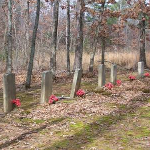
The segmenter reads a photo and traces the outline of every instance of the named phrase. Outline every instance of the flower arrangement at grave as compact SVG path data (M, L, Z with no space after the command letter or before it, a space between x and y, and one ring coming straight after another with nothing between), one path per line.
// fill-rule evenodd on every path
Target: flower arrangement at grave
M117 80L116 82L117 86L120 86L122 84L121 80Z
M49 104L54 104L59 100L55 95L51 95L49 99Z
M146 77L150 77L150 74L149 73L145 73L144 76Z
M84 97L85 95L85 91L81 89L79 89L76 93L77 96L80 97Z
M136 79L136 77L132 75L129 76L130 81L132 81Z
M20 99L15 99L13 100L12 101L12 102L15 106L20 107L21 105Z
M105 84L105 87L110 90L115 86L113 84L109 82L110 83Z

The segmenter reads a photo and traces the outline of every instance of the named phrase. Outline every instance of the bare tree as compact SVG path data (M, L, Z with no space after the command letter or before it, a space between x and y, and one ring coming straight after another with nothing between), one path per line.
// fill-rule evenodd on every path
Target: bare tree
M76 41L75 54L74 69L82 69L82 63L83 47L83 26L84 12L83 10L84 6L84 0L77 0L77 16L78 14L77 19L77 37Z
M66 31L66 43L67 57L67 71L70 72L70 0L67 0L67 18Z
M8 26L7 37L7 41L6 56L6 71L7 73L11 73L12 71L12 0L8 0Z
M145 46L145 34L146 36L145 30L146 24L145 17L144 14L140 23L140 61L143 61L144 62L144 66L147 67L146 61Z
M33 64L35 52L35 45L37 33L38 26L39 22L40 10L40 0L37 0L37 8L36 12L35 25L34 26L32 38L31 47L30 59L29 62L27 75L26 80L26 84L25 85L26 89L29 88L30 88L31 81L31 77L33 68Z
M51 48L52 48L51 52L50 61L50 70L52 71L53 75L55 75L56 69L56 57L57 43L57 36L58 24L59 10L59 0L55 0L54 2L53 13L53 32L52 43Z

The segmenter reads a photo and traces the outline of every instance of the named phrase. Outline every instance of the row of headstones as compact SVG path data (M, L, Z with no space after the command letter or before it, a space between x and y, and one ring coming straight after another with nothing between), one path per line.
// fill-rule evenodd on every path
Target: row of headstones
M101 64L100 64L98 68L98 88L100 88L104 86L105 84L105 65ZM111 69L110 82L114 84L115 86L117 79L117 65L116 64L112 64L111 67ZM139 77L143 77L144 75L144 62L138 62L138 75Z
M13 110L14 108L14 104L13 106L12 100L15 100L16 98L16 93L15 78L15 74L11 73L9 74L4 74L3 81L3 101L4 113L7 113ZM41 94L40 103L48 103L49 98L52 93L52 88L53 76L51 71L44 71L42 74ZM74 98L75 96L75 94L80 87L81 80L82 74L82 70L78 69L77 69L74 74L73 82L71 91L70 96L70 98Z
M4 101L3 104L4 108L4 112L7 113L13 110L14 106L11 101L15 99L16 99L16 95L15 78L15 74L11 74L5 74L3 78L3 97ZM51 72L49 71L44 71L42 74L41 94L40 104L41 103L47 103L51 94L52 94L52 87L53 77ZM70 96L70 98L74 98L77 91L80 87L81 80L82 76L82 70L78 69L76 70L75 71L72 86ZM98 68L98 87L100 88L104 86L105 84L105 67L102 63ZM110 82L113 82L111 83L116 84L117 78L117 65L113 64L112 63L111 69L111 73ZM143 62L139 62L138 65L138 73L140 77L142 77L144 73L144 64Z

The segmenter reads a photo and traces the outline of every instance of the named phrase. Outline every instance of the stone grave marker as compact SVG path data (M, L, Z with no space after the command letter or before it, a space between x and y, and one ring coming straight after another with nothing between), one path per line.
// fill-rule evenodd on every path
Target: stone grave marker
M115 86L117 79L117 65L116 64L112 64L111 67L111 73L110 82L112 82Z
M76 69L74 75L72 87L71 91L70 98L74 98L76 93L79 89L80 87L82 75L82 70L80 69Z
M12 102L12 100L16 99L16 93L15 78L15 74L11 73L9 74L4 74L3 79L3 98L4 102L3 100L4 113L8 113L13 110L14 106Z
M41 98L40 103L47 103L49 99L50 95L51 97L52 92L52 88L53 76L51 71L45 71L42 73L42 77L41 92Z
M144 76L144 62L138 62L138 74L140 78Z
M105 65L101 64L98 66L98 88L100 88L104 86L105 84Z

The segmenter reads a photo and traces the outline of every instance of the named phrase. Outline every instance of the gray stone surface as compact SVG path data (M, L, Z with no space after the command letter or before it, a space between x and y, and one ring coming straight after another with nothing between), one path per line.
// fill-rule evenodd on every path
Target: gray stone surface
M81 82L82 74L82 70L78 69L76 69L74 75L72 87L71 91L70 98L74 98L77 91L79 90Z
M4 74L3 79L3 101L4 113L8 113L13 110L14 106L12 103L12 100L15 99L16 99L16 94L15 79L15 74L11 74L13 73L9 74Z
M105 65L101 64L98 66L98 88L100 88L104 86L105 84Z
M110 82L112 82L115 86L117 79L117 65L116 64L112 64L111 67L111 73Z
M52 88L53 76L51 71L45 71L42 73L42 77L41 92L41 96L40 103L47 103L49 99L50 95L51 97L52 92Z
M138 75L139 77L143 77L144 75L144 62L138 62Z

